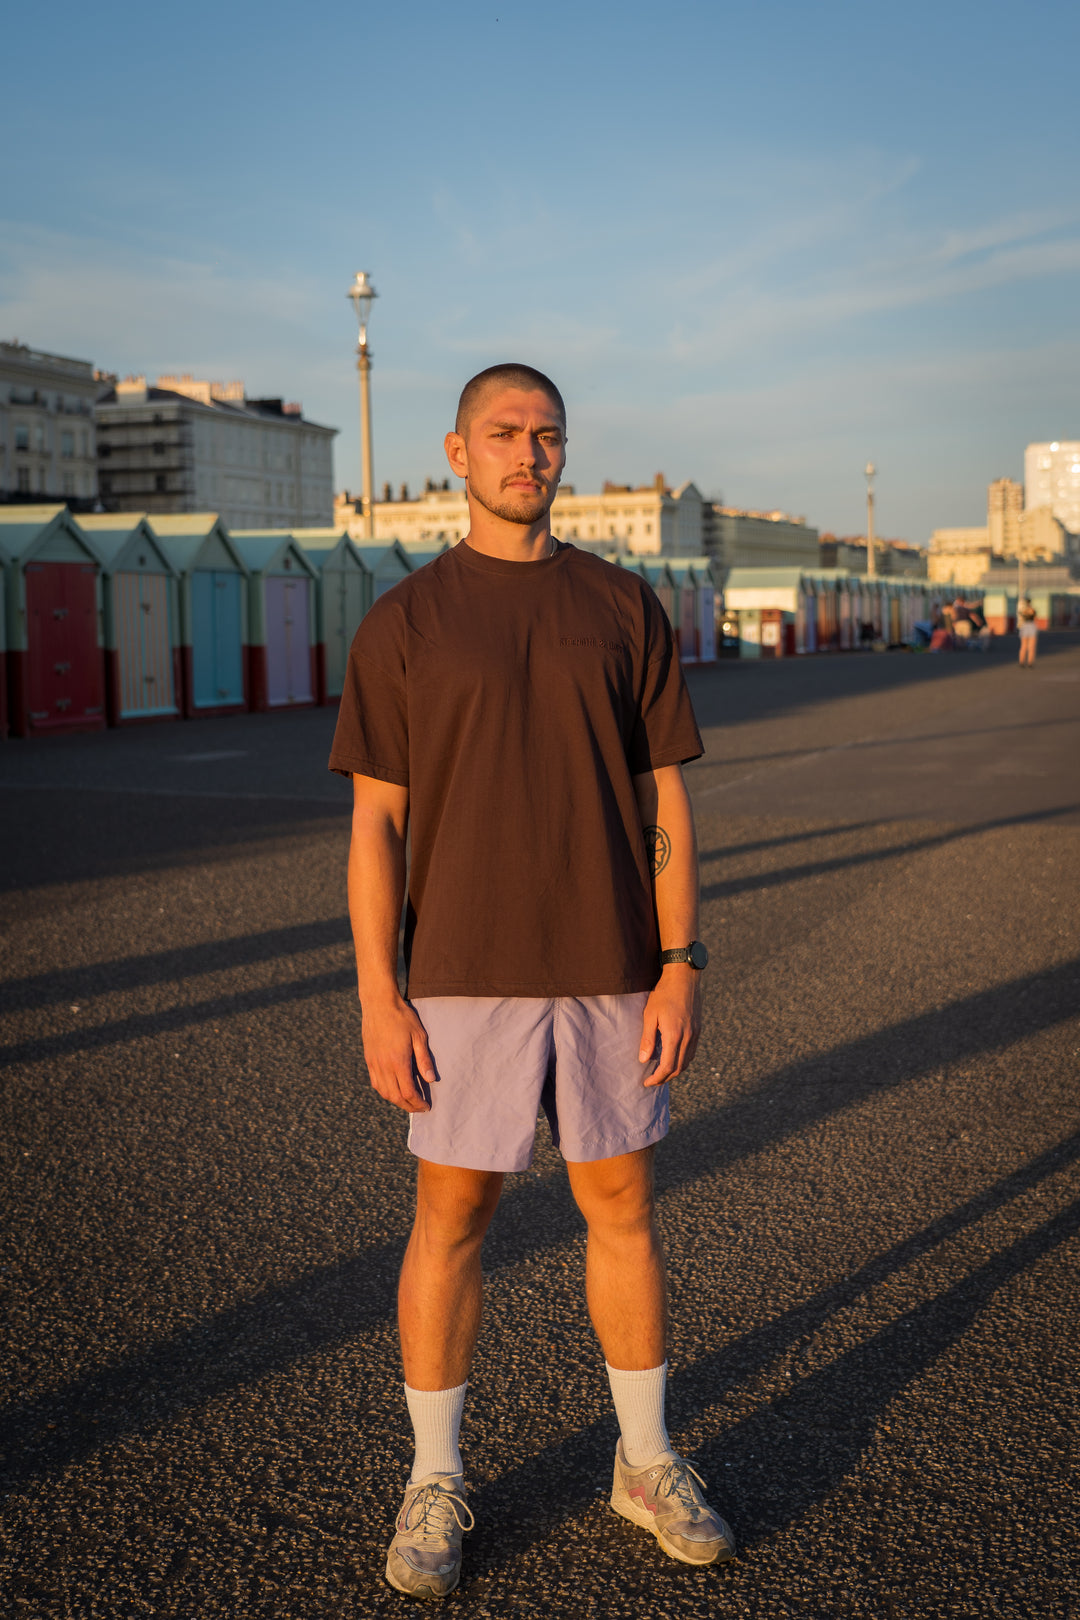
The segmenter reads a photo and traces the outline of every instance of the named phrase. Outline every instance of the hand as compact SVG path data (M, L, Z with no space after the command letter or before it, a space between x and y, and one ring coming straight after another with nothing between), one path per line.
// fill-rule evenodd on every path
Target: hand
M659 1085L684 1073L691 1063L697 1048L701 1026L701 973L687 964L671 964L665 967L645 1006L639 1060L644 1063L652 1057L659 1036L661 1054L657 1071L643 1082L647 1086Z
M414 1009L399 996L394 1002L371 1004L363 1008L362 1034L364 1053L372 1087L388 1102L410 1113L429 1111L430 1107L419 1086L416 1075L428 1084L437 1083L437 1077L424 1028Z

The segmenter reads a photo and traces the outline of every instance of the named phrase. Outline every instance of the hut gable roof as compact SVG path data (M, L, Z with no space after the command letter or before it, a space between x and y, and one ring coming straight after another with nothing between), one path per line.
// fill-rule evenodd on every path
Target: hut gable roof
M198 568L237 571L246 575L249 570L217 514L208 513L186 514L151 514L147 520L169 559L181 574Z
M163 572L175 577L177 571L150 527L145 514L129 514L114 513L83 515L78 519L79 527L90 535L100 555L105 572L110 575L120 572Z
M66 562L91 562L101 565L101 557L91 538L83 532L65 504L49 505L17 505L0 507L0 546L10 560L22 563L30 560Z
M270 575L302 575L315 579L316 569L289 531L264 531L232 530L231 539L251 574Z

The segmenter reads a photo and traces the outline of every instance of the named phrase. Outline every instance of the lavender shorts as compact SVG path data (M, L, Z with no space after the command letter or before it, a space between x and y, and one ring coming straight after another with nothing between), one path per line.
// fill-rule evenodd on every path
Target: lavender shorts
M409 1115L409 1149L418 1157L437 1164L501 1172L526 1170L531 1163L536 1123L541 1110L547 1118L554 1144L569 1162L597 1161L640 1149L661 1139L669 1129L668 1086L646 1087L643 1082L657 1067L658 1057L639 1063L638 1052L647 992L577 998L419 997L412 1001L427 1033L438 1080L424 1089L431 1103L430 1112Z

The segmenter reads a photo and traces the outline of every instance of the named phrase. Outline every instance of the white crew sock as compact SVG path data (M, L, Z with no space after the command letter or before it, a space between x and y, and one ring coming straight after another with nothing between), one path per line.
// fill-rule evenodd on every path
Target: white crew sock
M605 1362L621 1434L624 1459L631 1468L643 1468L660 1456L672 1450L665 1423L664 1408L667 1361L656 1368L636 1371L619 1370Z
M412 1485L433 1475L462 1475L462 1462L459 1447L459 1435L465 1396L468 1386L467 1382L454 1388L436 1391L419 1391L405 1385L406 1398L415 1438L415 1452L410 1481Z

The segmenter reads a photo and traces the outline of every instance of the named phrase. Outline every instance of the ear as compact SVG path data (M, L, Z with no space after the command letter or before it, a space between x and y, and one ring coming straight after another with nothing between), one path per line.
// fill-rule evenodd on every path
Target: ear
M446 434L444 441L444 450L451 469L456 476L463 478L467 477L468 467L468 460L464 437L455 431L451 431Z

